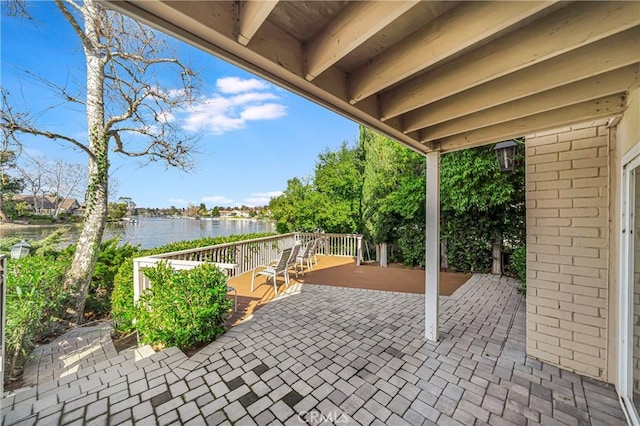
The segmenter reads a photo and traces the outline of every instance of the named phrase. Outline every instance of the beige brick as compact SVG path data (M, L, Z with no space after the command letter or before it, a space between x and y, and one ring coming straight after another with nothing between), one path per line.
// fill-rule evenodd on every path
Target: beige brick
M572 180L552 180L550 181L541 181L536 183L536 189L539 190L564 189L571 188L572 184ZM589 179L600 179L598 178L586 178ZM547 172L550 173L558 173L556 172Z
M572 320L572 312L564 311L559 310L554 308L549 308L541 306L537 306L536 309L537 314L553 318L557 318L561 320Z
M598 148L589 148L587 149L574 149L570 151L566 152L562 152L558 154L559 161L573 160L595 158L598 156Z
M573 351L563 348L559 347L559 341L557 345L553 344L549 344L538 340L537 345L538 349L545 352L556 355L568 358L571 358L573 354Z
M560 237L539 235L537 238L537 243L540 244L552 245L567 246L572 246L572 237Z
M563 218L538 218L536 222L537 226L570 226L571 224L571 219Z
M573 208L573 199L541 199L536 202L537 208Z
M556 327L552 327L542 324L537 324L537 332L545 335L557 337L561 339L566 339L571 341L573 332Z
M590 344L601 349L607 348L607 340L604 336L604 329L600 329L602 332L600 337L593 335L576 332L574 332L573 339L574 341L585 344Z
M581 267L565 265L561 265L560 268L561 273L564 274L575 276L599 277L600 275L600 268L585 267Z
M596 317L582 314L578 313L574 313L574 320L576 323L583 324L603 329L605 329L607 325L605 318Z
M535 278L527 281L527 285L528 289L530 288L537 289L541 289L554 290L559 291L560 287L559 283L551 281L546 281Z
M589 247L594 248L607 247L608 241L604 238L579 238L575 237L573 241L574 247Z
M559 273L552 273L540 271L537 274L539 279L546 281L558 282L559 283L572 284L572 276L567 274Z
M557 227L550 227L530 226L532 227L528 227L527 231L531 233L531 234L540 235L558 236L559 234L559 228Z
M598 188L572 188L564 190L559 190L559 198L583 198L587 197L591 198L600 196Z
M558 141L558 136L555 134L549 134L551 135L541 137L527 138L525 143L528 148L538 147L544 145L553 144Z
M559 364L560 357L556 355L534 348L527 347L527 355L535 358L541 361L546 362L557 365Z
M571 149L571 142L563 142L561 143L556 143L547 145L543 145L535 148L535 155L540 155L559 152L563 151L567 151Z
M600 232L598 228L592 228L570 227L562 227L558 228L560 235L565 236L588 237L592 238L596 238L600 236Z
M601 378L601 369L597 367L570 359L566 358L560 358L559 362L555 364L558 365L558 364L567 369L581 374L597 378Z
M587 127L587 128L576 130L571 131L566 133L562 133L558 135L559 141L563 141L570 140L572 141L580 139L584 139L597 136L597 128L593 127ZM574 147L575 149L575 144Z
M585 217L599 217L599 210L596 208L570 208L568 209L560 209L559 215L562 217L578 218Z
M579 304L601 308L607 308L607 300L602 298L597 297L593 297L578 295L573 295L573 302Z
M535 171L538 172L557 171L566 170L570 170L572 167L571 161L565 161L559 162L560 161L556 162L543 163L535 165Z
M602 329L598 327L595 327L570 321L562 320L561 318L560 323L560 328L572 331L589 336L598 338ZM580 341L579 339L575 339L573 340ZM581 343L586 343L585 341Z
M596 248L591 248L577 247L559 247L559 254L564 255L572 256L591 257L596 258L600 256L600 250Z
M543 172L537 173L539 172L529 174L527 177L527 181L530 182L534 182L536 183L544 181L557 181L558 179L558 172L556 171L552 171L550 172Z
M535 164L546 163L557 162L558 160L558 153L549 153L551 154L539 155L537 154L534 156L527 158L527 165L531 165Z
M608 207L608 199L604 197L598 197L596 198L578 198L573 200L574 207Z
M584 227L591 227L604 228L608 226L607 218L604 216L596 218L573 218L571 222L571 226Z
M587 168L608 167L608 160L609 160L608 156L601 156L599 157L586 159L574 160L573 159L572 164L573 168Z
M568 302L560 301L560 310L567 312L578 312L587 315L598 316L598 309L596 308L583 305L580 305ZM561 327L566 328L565 326L561 321ZM569 323L573 324L572 322L566 321L567 325Z
M598 148L598 155L601 157L608 157L609 152L609 148L605 146Z
M539 271L552 272L559 272L559 265L557 264L542 263L529 261L527 263L527 267L533 270Z
M558 328L560 323L559 319L555 318L552 318L541 315L534 313L529 313L527 316L527 321L533 323L537 325L545 325L550 327L554 327Z
M525 203L525 205L527 210L532 210L536 208L537 208L537 200L527 199Z
M557 300L544 298L543 297L527 295L527 303L531 303L537 306L538 308L543 307L558 309L561 303Z
M574 295L567 293L559 292L561 291L548 290L541 288L537 288L537 293L538 297L557 301L561 301L572 302Z
M552 345L559 345L559 338L554 336L543 334L536 331L533 331L529 329L528 334L529 337L537 342L537 346L539 347L541 343Z
M581 286L570 284L559 284L560 288L560 291L567 293L583 295L593 297L599 297L599 288Z
M575 257L573 261L574 266L579 266L596 267L602 270L608 268L608 259L602 257L594 258Z
M553 255L549 255L541 253L537 255L537 261L541 262L550 263L557 263L558 265L562 264L571 265L573 264L573 259L571 256Z
M598 137L580 140L573 144L573 149L583 149L594 148L594 147L598 148L607 145L607 139L605 135L605 137L600 136Z
M572 284L578 285L599 288L605 288L607 287L605 279L601 278L582 276L573 276Z
M549 190L545 191L531 191L527 192L526 197L528 199L536 200L547 199L557 199L559 195L557 190Z
M560 346L568 349L588 355L594 357L599 357L600 349L591 345L584 344L576 342L570 339L560 339Z
M577 188L596 187L602 187L606 186L607 182L607 177L594 177L592 178L587 178L573 179L572 181L573 187Z
M567 170L559 171L559 179L567 179L584 178L588 178L595 177L599 176L599 170L596 166L592 168L575 168L571 170Z
M584 354L580 352L574 352L574 360L585 364L600 368L605 368L605 360L600 357L596 357Z
M557 209L544 209L536 208L538 209L534 209L527 211L527 214L531 216L531 217L540 218L558 217L561 210Z

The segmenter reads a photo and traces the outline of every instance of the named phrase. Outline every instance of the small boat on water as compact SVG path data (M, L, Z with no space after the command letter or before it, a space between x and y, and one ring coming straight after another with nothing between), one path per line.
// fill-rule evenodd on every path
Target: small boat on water
M138 222L138 220L137 218L127 217L123 217L123 222L130 223L134 224Z

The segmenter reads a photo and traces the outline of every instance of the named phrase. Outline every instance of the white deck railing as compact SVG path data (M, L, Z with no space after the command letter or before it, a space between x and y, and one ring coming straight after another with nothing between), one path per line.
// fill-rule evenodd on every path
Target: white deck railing
M297 233L291 233L266 237L167 253L133 259L134 277L134 300L137 301L144 290L150 287L150 282L143 272L144 268L153 267L159 262L166 261L168 265L177 270L182 269L191 269L203 263L212 263L226 271L230 278L252 270L259 266L268 264L271 260L276 260L283 249L289 248L298 243L305 244L309 241L316 239L321 240L316 253L325 255L354 257L359 266L361 259L361 247L362 235L354 234Z

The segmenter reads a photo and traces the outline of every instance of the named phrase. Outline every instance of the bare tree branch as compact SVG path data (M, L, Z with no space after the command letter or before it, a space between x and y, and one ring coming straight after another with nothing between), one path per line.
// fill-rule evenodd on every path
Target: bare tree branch
M91 42L86 36L81 26L71 12L67 8L66 4L70 4L74 8L78 9L77 5L72 1L68 0L54 0L56 4L69 24L71 25L86 50L90 50L94 48Z

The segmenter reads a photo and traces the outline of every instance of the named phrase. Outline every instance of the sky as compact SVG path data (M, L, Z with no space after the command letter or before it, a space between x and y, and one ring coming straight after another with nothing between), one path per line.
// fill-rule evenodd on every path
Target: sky
M264 205L286 188L287 180L294 177L305 178L313 174L318 153L339 147L345 141L352 143L358 138L358 124L243 70L177 40L170 39L177 47L179 58L191 64L201 75L203 86L198 104L172 118L187 132L196 132L201 136L195 170L189 173L157 163L143 165L140 160L110 153L111 175L116 180L110 199L129 196L139 207L185 207L190 204L212 206ZM41 81L41 77L62 86L77 87L85 80L83 53L78 39L53 3L48 1L31 1L27 3L33 21L1 16L0 85L10 93L10 101L16 110L27 111L37 119L38 126L86 140L86 119L82 109L50 108L61 102ZM28 155L86 165L86 155L69 144L25 135L21 140Z

